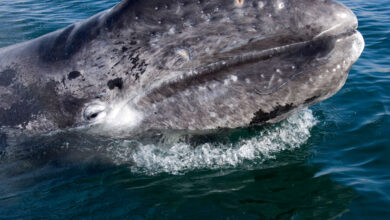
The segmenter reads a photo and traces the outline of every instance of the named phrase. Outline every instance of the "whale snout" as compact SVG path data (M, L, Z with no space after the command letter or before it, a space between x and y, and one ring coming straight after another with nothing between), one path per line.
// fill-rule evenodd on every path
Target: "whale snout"
M358 25L358 21L356 15L348 8L342 4L337 2L331 2L330 1L329 6L333 12L331 15L323 14L318 21L318 22L322 22L323 27L323 31L316 36L316 37L324 35L332 35L330 36L346 33L350 33L357 29ZM330 21L327 19L323 19L327 17L327 16L330 17Z
M334 1L328 0L308 0L306 1L297 0L293 1L289 1L290 6L294 7L293 11L293 19L296 25L295 27L298 33L305 34L312 37L328 36L332 36L342 34L347 32L351 32L357 29L358 25L358 21L356 15L348 8L342 4Z

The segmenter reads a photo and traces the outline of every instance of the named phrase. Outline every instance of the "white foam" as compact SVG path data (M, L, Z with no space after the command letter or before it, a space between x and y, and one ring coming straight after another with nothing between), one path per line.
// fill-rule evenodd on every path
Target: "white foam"
M220 145L216 146L209 143L204 144L195 147L185 143L178 143L174 144L170 147L164 147L156 145L143 145L130 141L125 141L118 143L106 150L115 163L120 164L131 163L130 169L135 173L141 173L149 175L153 175L161 173L181 174L190 171L200 169L217 169L235 167L241 165L245 162L256 164L262 163L266 160L277 157L277 153L286 150L291 150L299 147L307 141L310 136L310 129L316 124L316 120L313 115L311 110L305 109L294 115L277 126L263 130L260 134L252 138L240 141L236 144Z

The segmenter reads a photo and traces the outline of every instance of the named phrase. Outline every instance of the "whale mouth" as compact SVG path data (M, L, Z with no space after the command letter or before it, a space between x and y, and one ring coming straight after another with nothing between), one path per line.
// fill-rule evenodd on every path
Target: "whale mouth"
M272 79L272 76L261 75L263 83L267 81L268 85L260 86L253 91L260 95L267 95L271 94L285 85L288 81L301 74L326 64L336 46L337 42L341 41L356 35L362 36L356 29L356 27L341 33L328 33L334 31L335 27L321 33L307 40L298 37L284 36L273 36L265 38L249 39L245 45L237 47L231 47L224 50L220 54L215 54L211 57L202 58L199 62L205 64L195 67L191 64L178 70L172 70L180 73L170 79L165 78L163 83L159 82L151 86L149 90L146 94L146 97L154 97L148 100L152 103L159 102L164 98L172 96L176 93L184 90L190 86L200 86L212 81L217 81L226 84L226 80L222 80L224 76L233 72L238 72L233 76L229 76L230 80L237 81L240 77L239 69L243 69L263 63L268 63L272 62L280 65L274 68L275 73L283 74L283 80L276 81ZM290 61L289 65L282 64L282 62L271 61L283 57L284 60ZM262 69L251 67L250 71L255 72ZM354 63L361 53L362 49L356 54ZM361 37L360 41L364 42ZM165 89L168 87L173 89Z
M335 42L349 37L358 33L356 28L352 29L336 34L327 34L338 27L340 25L337 25L317 35L311 39L304 39L299 37L289 36L277 36L263 37L251 39L243 46L235 47L231 47L224 50L220 54L212 55L216 60L206 65L195 68L193 72L200 74L206 74L209 72L215 72L221 69L242 65L272 58L280 55L284 53L289 53L301 49L313 54L317 51L321 51L320 57L330 52ZM206 59L211 60L208 56ZM322 50L326 48L326 52Z

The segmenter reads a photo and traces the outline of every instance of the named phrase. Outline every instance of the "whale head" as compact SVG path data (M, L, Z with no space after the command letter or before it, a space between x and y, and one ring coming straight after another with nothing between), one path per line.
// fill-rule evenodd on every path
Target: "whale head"
M0 66L4 69L13 66L23 86L33 88L31 99L39 99L38 103L47 103L41 99L55 99L60 100L39 109L34 120L38 121L41 116L52 125L47 128L60 127L88 126L101 129L105 128L108 133L118 129L141 132L148 130L202 130L243 127L255 124L265 124L279 122L298 110L330 97L342 88L352 65L356 62L364 48L363 38L357 30L358 22L352 11L341 4L330 0L202 0L125 0L113 8L82 22L26 43L1 50L0 56L8 58ZM45 75L45 79L32 79L25 74ZM26 54L23 59L19 57L21 53ZM39 123L33 128L44 126ZM27 121L24 126L32 123Z

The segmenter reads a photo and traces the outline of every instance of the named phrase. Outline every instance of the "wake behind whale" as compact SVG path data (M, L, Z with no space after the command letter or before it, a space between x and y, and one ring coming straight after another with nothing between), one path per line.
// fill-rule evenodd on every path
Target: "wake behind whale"
M279 122L298 110L325 99L336 93L344 84L350 68L360 55L364 47L364 41L357 29L357 19L351 11L339 3L319 0L311 1L302 0L284 1L278 0L256 1L201 1L185 0L181 1L125 0L112 9L98 14L87 20L31 41L5 48L0 50L0 143L5 146L18 140L20 134L28 136L61 130L86 128L94 134L117 137L142 135L151 131L183 130L193 132L223 128L235 128Z

